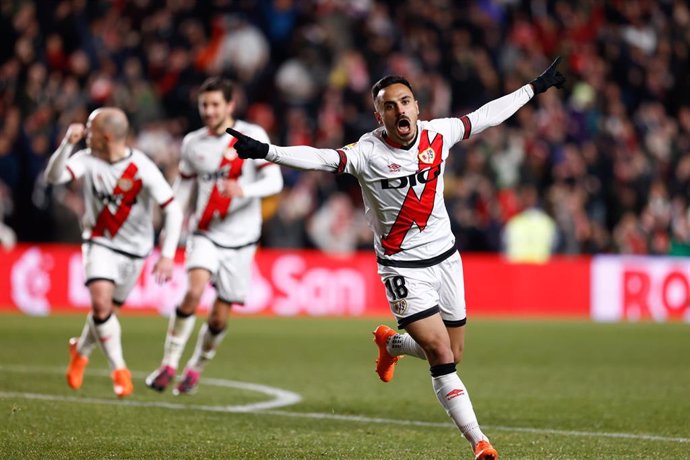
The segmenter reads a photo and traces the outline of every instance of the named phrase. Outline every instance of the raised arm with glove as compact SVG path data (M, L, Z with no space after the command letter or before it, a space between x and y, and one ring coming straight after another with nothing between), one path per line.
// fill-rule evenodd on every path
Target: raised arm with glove
M566 80L564 76L557 70L561 58L559 55L546 70L541 75L530 82L534 90L535 95L545 92L549 87L554 86L561 90Z
M227 128L226 132L236 138L237 142L233 145L240 158L245 159L251 158L254 159L261 159L265 158L269 150L269 145L265 143L258 141L239 132L231 128Z

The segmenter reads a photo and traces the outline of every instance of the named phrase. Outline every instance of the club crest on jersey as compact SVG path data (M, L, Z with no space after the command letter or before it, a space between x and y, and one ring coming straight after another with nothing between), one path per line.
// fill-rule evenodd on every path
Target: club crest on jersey
M432 164L434 161L436 153L435 154L434 150L430 147L420 152L418 155L420 162L427 164Z
M132 179L128 178L120 178L117 183L118 187L124 192L127 192L132 189L133 185L133 183Z
M236 149L235 151L234 147L230 147L228 146L224 152L223 154L224 158L225 158L230 161L234 160L237 156Z
M392 307L393 311L397 314L403 314L407 311L408 305L407 301L404 299L399 299L392 302Z

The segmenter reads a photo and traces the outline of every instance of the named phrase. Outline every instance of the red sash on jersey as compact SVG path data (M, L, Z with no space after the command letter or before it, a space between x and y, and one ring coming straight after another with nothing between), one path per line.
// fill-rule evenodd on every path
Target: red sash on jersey
M109 206L106 203L99 214L92 232L92 237L105 236L105 231L107 230L111 238L114 238L128 217L139 193L142 187L142 179L134 179L138 169L134 163L130 163L118 180L115 188L112 193L113 196L121 196L121 202L115 214L111 213Z
M218 188L218 184L215 183L211 192L206 206L197 226L197 230L207 230L214 216L218 216L221 220L225 218L229 210L232 199L231 197L223 196ZM239 158L236 154L229 159L227 155L223 155L219 166L219 170L228 165L230 168L227 179L237 179L240 175L242 171L242 167L244 160ZM228 150L232 149L237 140L233 136L228 145Z
M436 189L440 174L425 183L421 196L418 198L412 186L409 187L400 211L388 234L381 239L386 255L391 255L400 251L404 239L414 223L422 232L425 228L435 203ZM443 137L439 132L432 143L429 142L428 130L423 130L420 136L420 141L418 149L418 172L427 169L433 171L435 167L440 167L442 156Z

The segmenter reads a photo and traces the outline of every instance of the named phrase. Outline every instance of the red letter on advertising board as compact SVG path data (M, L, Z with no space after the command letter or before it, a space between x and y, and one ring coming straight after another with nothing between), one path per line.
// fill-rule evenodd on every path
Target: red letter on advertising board
M650 282L649 275L643 272L626 270L623 274L623 308L624 318L635 320L650 318L651 316L649 305Z
M672 271L664 278L662 293L662 302L668 314L669 319L680 319L684 318L685 310L690 304L690 286L688 280L682 272L676 271ZM670 289L682 289L682 292L677 292L680 296L675 295L671 298Z

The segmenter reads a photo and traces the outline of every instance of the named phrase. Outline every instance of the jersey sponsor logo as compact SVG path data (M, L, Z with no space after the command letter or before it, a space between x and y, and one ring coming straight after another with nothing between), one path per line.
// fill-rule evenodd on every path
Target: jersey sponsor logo
M142 187L142 180L136 177L139 168L133 163L130 163L117 181L116 186L112 193L108 194L93 189L94 196L98 198L104 205L97 218L96 223L92 231L92 237L105 236L107 231L111 238L114 238L130 214L132 208L136 203L138 194Z
M465 390L456 388L452 390L446 394L446 400L450 401L451 400L457 397L461 396L465 394Z
M441 170L443 139L442 134L437 134L431 143L429 139L429 134L428 130L423 130L420 136L420 141L418 149L419 155L418 172L401 178L391 179L382 179L381 184L383 189L402 189L409 186L401 208L395 221L387 235L382 238L382 244L386 255L392 255L402 251L401 246L406 236L415 223L421 232L426 228L428 220L432 213L436 197L436 190ZM413 187L418 184L425 184L420 196L418 196ZM422 161L422 157L433 160L431 164Z
M214 181L225 178L229 176L230 168L230 163L225 164L221 163L221 165L217 170L212 172L204 173L199 176L202 181Z
M231 197L225 196L220 192L217 181L211 191L208 201L196 228L207 231L214 217L222 220L227 216L232 199ZM221 159L221 161L217 171L211 174L218 178L237 179L241 174L244 160L240 158L235 154L231 156L224 154ZM234 150L233 146L237 140L233 136L226 150ZM202 179L206 176L205 174Z
M396 173L400 171L401 169L401 165L394 163L392 163L388 165L388 168L389 172L394 173Z
M434 167L425 169L407 176L400 177L389 179L387 178L380 181L382 189L398 189L408 187L413 187L419 184L424 184L436 179L441 174L441 166L440 164Z

